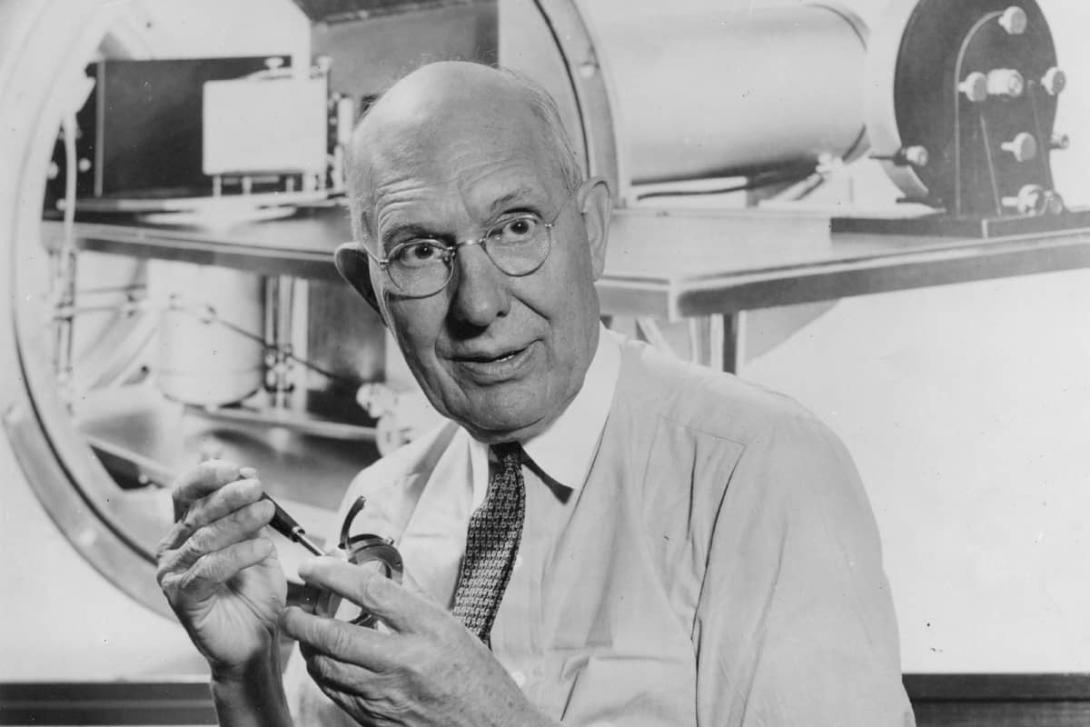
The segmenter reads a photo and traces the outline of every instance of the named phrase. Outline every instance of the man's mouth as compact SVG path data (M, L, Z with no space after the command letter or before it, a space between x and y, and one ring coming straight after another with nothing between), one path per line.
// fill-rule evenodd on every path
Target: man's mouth
M495 383L518 375L524 365L529 361L532 344L519 348L512 348L495 351L475 351L453 357L453 361L467 374L480 383Z
M462 360L477 363L494 363L507 361L512 359L526 348L518 348L494 355L486 354L478 354L462 357Z

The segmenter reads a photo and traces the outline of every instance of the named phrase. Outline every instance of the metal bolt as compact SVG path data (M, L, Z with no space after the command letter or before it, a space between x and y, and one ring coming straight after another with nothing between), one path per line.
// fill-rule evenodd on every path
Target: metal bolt
M1024 33L1027 27L1028 21L1025 11L1021 8L1017 6L1009 6L1002 14L999 19L999 23L1006 32L1011 35L1020 35Z
M1037 144L1036 139L1033 135L1026 132L1021 132L1011 140L1001 144L1002 149L1011 153L1018 162L1024 162L1032 160L1037 157Z
M1020 97L1024 91L1025 84L1024 78L1020 72L1014 69L993 69L987 73L987 86L989 95L1000 96Z
M1041 85L1050 95L1055 96L1062 92L1066 86L1066 75L1064 71L1057 67L1053 67L1048 69L1041 80Z
M968 100L974 103L978 103L987 99L988 95L988 78L983 72L972 72L958 85L958 90L964 94Z
M929 161L929 152L925 147L918 145L914 145L903 149L900 155L906 163L918 167L926 167Z
M1068 135L1064 133L1054 132L1050 139L1050 148L1056 150L1065 150L1069 148L1070 144L1070 139Z
M1046 210L1047 202L1044 188L1035 184L1029 184L1022 187L1016 197L1005 197L1001 199L1003 205L1016 211L1020 214L1040 214Z
M77 168L79 172L86 172L90 170L92 166L92 164L90 160L86 158L80 158L77 163Z

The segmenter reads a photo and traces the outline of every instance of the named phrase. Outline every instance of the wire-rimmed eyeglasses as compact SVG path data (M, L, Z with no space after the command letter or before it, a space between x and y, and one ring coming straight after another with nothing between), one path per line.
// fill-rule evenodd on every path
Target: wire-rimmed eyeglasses
M479 245L496 267L508 276L519 277L532 274L543 265L551 250L553 228L566 207L577 195L569 195L549 222L532 212L520 212L502 215L491 223L484 235L479 238L448 244L438 239L425 237L408 240L394 245L384 258L379 258L364 245L359 246L385 273L400 295L414 298L430 296L442 290L453 278L454 260L461 248Z

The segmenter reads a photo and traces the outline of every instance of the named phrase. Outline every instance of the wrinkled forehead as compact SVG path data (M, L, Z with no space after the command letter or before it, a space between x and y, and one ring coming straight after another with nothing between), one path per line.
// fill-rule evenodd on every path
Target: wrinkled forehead
M498 98L474 107L447 108L447 113L384 119L361 150L363 211L369 233L377 236L392 217L401 219L430 209L440 215L446 205L460 206L476 214L500 198L516 194L532 198L525 201L543 203L563 188L559 166L550 158L541 125L524 102L502 103Z

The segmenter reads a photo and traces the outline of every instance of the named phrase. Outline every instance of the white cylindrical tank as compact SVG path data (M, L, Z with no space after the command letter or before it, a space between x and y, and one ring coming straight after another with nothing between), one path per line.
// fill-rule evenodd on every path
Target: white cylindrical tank
M231 269L174 262L150 261L148 272L148 283L151 296L164 307L159 328L155 371L157 384L164 395L175 401L200 406L226 405L245 399L261 387L264 374L264 347L260 340L264 322L263 289L261 276Z
M823 155L844 159L861 152L865 143L861 73L866 54L865 27L848 11L825 5L767 7L748 10L694 7L693 3L655 3L652 9L622 0L595 0L578 2L613 90L615 124L627 170L633 184L744 174L757 169L815 163Z

